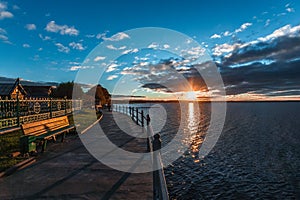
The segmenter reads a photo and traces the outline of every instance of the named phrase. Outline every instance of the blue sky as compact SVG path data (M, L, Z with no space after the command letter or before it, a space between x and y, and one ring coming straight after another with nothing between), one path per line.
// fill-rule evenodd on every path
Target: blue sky
M115 34L140 27L161 27L178 31L192 38L206 48L208 53L217 64L224 80L227 94L232 97L246 95L277 97L286 97L297 98L300 93L296 80L298 75L295 67L298 61L298 43L300 11L300 1L270 1L264 0L242 1L160 1L156 0L148 1L98 1L94 0L76 1L46 0L16 0L6 1L0 0L0 76L11 77L20 77L27 80L38 81L55 81L60 82L74 80L78 71L83 68L82 63L95 47ZM295 72L291 75L283 71L278 70L278 65L284 61L289 68L288 72ZM278 48L294 49L285 54L278 51ZM103 80L102 85L112 85L111 80ZM244 74L251 74L252 79L245 77L240 80L236 77L246 76ZM265 56L260 58L259 54ZM256 70L258 66L261 71ZM279 84L274 86L274 82Z

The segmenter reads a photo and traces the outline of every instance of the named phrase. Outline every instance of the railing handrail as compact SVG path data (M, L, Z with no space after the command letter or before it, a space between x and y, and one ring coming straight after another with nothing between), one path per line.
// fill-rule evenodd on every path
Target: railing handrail
M153 151L153 146L152 146L154 139L154 132L152 127L148 118L150 116L145 116L143 110L139 111L138 111L140 107L135 107L120 105L114 105L113 110L130 116L133 120L135 122L139 125L138 121L139 122L141 122L141 126L147 131L148 139L148 143L149 151L153 153L152 160L158 170L154 171L153 174L153 183L154 195L153 199L156 199L169 200L168 192L167 187L166 181L163 169L163 165L160 152L158 151ZM146 121L146 127L144 127L144 121ZM138 115L142 115L140 117L140 119ZM141 107L144 108L146 107Z

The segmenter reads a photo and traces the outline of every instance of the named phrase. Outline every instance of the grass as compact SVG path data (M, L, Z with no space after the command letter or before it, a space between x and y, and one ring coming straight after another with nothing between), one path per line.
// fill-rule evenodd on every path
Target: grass
M75 114L75 117L71 116L72 117L68 119L71 121L69 122L74 124L74 120L75 120L76 126L77 131L80 132L88 127L92 124L97 120L97 116L95 110L91 109L84 109L86 110L81 110L80 112Z
M15 152L20 151L20 148L19 139L22 134L21 131L15 131L13 132L1 135L0 136L0 172L1 172L18 163L26 159L26 157L21 157L21 156L13 158L11 155L11 154Z
M10 133L0 135L0 172L1 172L22 161L26 159L28 157L20 156L13 158L11 155L12 153L20 151L20 145L19 140L22 135L22 131L20 129L19 131L15 131ZM96 116L95 110L91 109L86 109L76 113L74 117L71 115L68 117L70 124L74 124L74 118L75 118L76 122L80 124L80 126L76 125L77 126L76 128L78 132L82 131L96 121L97 117Z

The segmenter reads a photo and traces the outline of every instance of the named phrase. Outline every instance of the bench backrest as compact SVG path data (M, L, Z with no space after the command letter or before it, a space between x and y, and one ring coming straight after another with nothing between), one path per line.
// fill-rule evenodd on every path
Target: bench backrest
M69 122L67 116L61 116L63 117L53 118L49 119L31 123L23 124L21 125L22 131L24 135L34 135L36 136L48 133L52 131L55 131L62 128L69 126Z

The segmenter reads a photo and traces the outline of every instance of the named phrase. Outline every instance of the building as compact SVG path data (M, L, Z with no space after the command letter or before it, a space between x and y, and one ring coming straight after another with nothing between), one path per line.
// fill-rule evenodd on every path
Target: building
M19 78L13 83L0 83L0 99L5 100L13 99L17 99L17 95L20 99L31 98L48 98L51 94L53 90L54 86L36 85L22 85L20 82Z
M12 99L16 99L18 94L19 99L24 99L27 95L27 93L23 87L20 83L19 79L18 79L14 82L16 83L0 83L0 98L4 100Z

